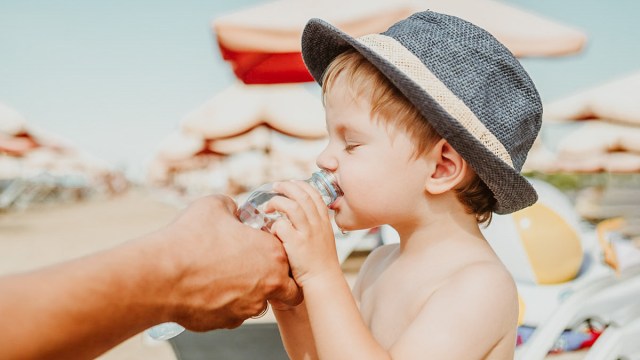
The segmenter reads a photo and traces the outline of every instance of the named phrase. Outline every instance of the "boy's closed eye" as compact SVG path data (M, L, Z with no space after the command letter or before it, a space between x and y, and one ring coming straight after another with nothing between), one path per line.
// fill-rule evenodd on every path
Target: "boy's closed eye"
M354 143L347 143L344 148L347 153L354 151L358 146L359 148L360 144Z

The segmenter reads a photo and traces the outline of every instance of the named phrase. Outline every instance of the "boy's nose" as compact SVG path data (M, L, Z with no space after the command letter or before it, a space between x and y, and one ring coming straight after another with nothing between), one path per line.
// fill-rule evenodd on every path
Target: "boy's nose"
M318 156L316 160L316 163L319 168L324 169L331 171L336 171L337 167L337 161L334 156L331 155L330 150L328 145Z

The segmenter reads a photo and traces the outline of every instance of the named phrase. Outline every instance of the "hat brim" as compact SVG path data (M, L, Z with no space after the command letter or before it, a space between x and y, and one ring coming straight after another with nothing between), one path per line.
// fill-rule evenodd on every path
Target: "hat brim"
M476 139L453 117L435 101L432 95L420 88L413 80L384 58L356 39L323 20L311 19L306 26L302 35L302 54L304 62L311 74L318 83L322 84L324 72L333 59L348 49L355 49L370 62L397 87L420 112L438 133L451 144L492 191L497 202L494 211L499 214L511 213L534 204L537 200L537 193L528 180L512 167L496 156Z

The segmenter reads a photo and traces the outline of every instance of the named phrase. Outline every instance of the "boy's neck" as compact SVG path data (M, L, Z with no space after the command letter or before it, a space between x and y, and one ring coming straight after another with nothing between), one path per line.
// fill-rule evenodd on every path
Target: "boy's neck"
M400 244L401 250L409 248L429 246L442 241L451 241L457 239L463 239L468 240L472 238L484 239L480 230L480 226L477 222L475 214L469 214L456 198L454 194L446 194L432 197L424 206L416 212L417 215L412 224L399 224L393 227L398 231L400 238Z

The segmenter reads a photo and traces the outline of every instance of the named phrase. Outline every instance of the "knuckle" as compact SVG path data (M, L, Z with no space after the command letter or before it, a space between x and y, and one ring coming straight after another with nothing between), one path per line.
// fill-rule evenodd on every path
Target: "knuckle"
M282 279L282 275L280 274L269 274L271 275L265 277L263 281L263 285L266 293L271 293L277 290L281 287Z
M278 294L283 292L287 287L286 285L289 280L290 282L288 267L287 271L278 275L272 276L265 280L264 287L265 293L269 295Z
M286 253L282 247L279 247L274 249L273 256L272 256L275 261L274 262L274 266L281 267L282 267L282 264L288 264L288 258L286 254Z

